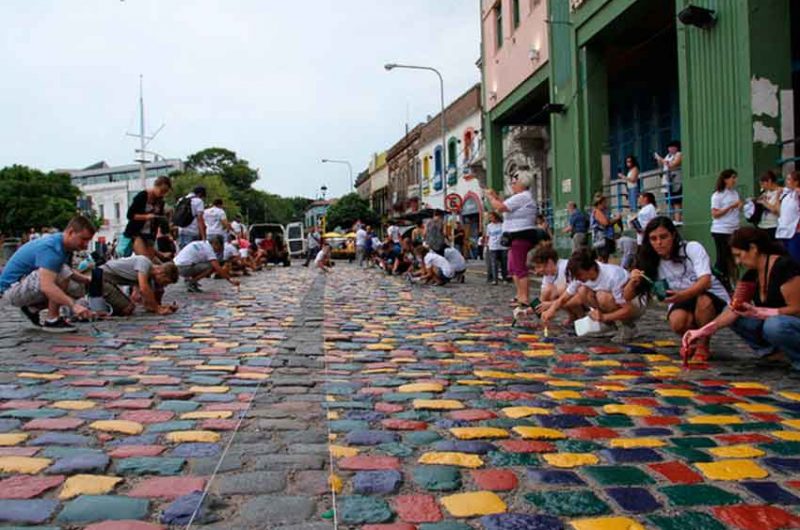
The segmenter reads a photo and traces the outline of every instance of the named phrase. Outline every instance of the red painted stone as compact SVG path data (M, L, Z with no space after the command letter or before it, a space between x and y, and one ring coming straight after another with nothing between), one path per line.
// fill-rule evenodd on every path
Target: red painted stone
M115 448L107 453L108 455L113 458L144 457L159 456L166 448L165 446L155 445L124 445Z
M238 424L238 420L232 419L206 419L200 424L200 429L205 430L211 430L224 431L231 430L235 429L237 424Z
M619 432L613 429L601 427L580 427L569 430L570 437L582 440L603 439L611 439L619 437Z
M450 411L447 415L451 419L463 421L481 421L496 418L496 414L493 412L488 410L474 409L467 409L463 410Z
M44 476L17 475L0 481L0 499L31 499L50 489L54 488L60 485L65 479L64 475Z
M91 399L112 400L120 398L123 394L121 391L103 390L101 391L91 391L86 394L87 399Z
M675 461L670 462L656 463L648 465L652 470L660 474L666 478L671 482L675 484L692 484L702 482L703 478L693 470L682 463Z
M245 403L233 402L227 403L215 403L207 405L200 410L204 411L240 411L247 410L249 404Z
M380 402L375 405L374 409L379 412L390 413L395 413L403 411L404 407L400 405L390 403Z
M100 432L96 434L97 439L102 442L106 442L110 441L115 438L114 437L113 435L105 432Z
M789 481L785 483L791 487L796 489L800 489L800 481Z
M120 415L118 419L132 421L145 424L166 422L170 420L175 416L174 412L165 410L127 410Z
M442 519L442 515L435 497L428 495L418 495L401 495L394 498L392 503L399 517L404 521L413 523L436 522Z
M485 391L484 394L485 398L488 399L503 401L530 400L535 399L535 395L531 393L527 392L503 391Z
M111 402L107 404L106 408L131 409L149 409L152 405L152 399L119 399Z
M639 418L645 425L650 426L667 426L676 425L681 423L681 419L677 417L671 416L650 416L646 417Z
M366 525L361 527L362 530L416 530L416 526L412 524L408 523L398 522L399 523L379 524L372 524Z
M171 500L196 491L202 491L205 485L206 479L201 477L188 477L160 477L147 479L139 483L130 491L126 495L132 497L168 499Z
M85 422L79 418L61 417L63 418L41 418L32 420L23 426L24 430L75 430Z
M661 405L656 399L652 398L628 398L624 400L626 404L636 405L650 407L657 407Z
M359 456L347 457L343 458L338 461L338 467L343 470L377 470L400 469L400 462L396 457L380 456L365 456L361 455Z
M417 430L426 430L428 425L425 421L418 421L394 419L385 419L381 421L382 426L390 430L416 431Z
M193 392L181 390L165 390L161 391L157 391L156 393L160 398L170 400L179 400L190 399L194 394Z
M10 400L0 404L0 409L7 410L26 410L37 409L45 405L49 402L38 400Z
M607 392L599 390L588 390L582 393L588 398L597 399L605 399L607 396Z
M577 375L584 374L585 370L581 368L573 367L575 368L562 367L559 367L551 369L551 374L556 375L573 375L571 374Z
M709 394L707 395L699 395L694 397L693 399L702 403L707 404L728 404L733 403L741 401L730 396L715 394Z
M36 447L0 447L0 456L32 456L36 454L40 448Z
M516 476L511 470L503 469L488 469L484 470L471 470L471 476L481 490L500 491L509 491L515 489L518 484L518 480Z
M622 351L619 347L603 346L594 346L589 348L588 347L588 351L594 354L612 354L621 353Z
M241 402L248 403L253 400L253 398L256 396L252 393L241 393L237 395L237 401Z
M774 506L760 505L737 505L713 508L713 512L719 519L728 524L746 530L773 530L789 528L800 528L800 517Z
M559 361L568 363L583 362L589 360L589 356L585 354L564 354L559 357Z
M564 414L568 414L584 416L597 416L597 412L594 408L586 406L563 405L559 407L560 411Z
M107 521L99 523L95 523L85 527L84 530L164 530L166 527L156 524L148 523L140 521L126 520L121 520L117 521Z
M783 418L776 414L770 413L750 413L750 416L761 422L772 422L779 423Z
M716 435L714 438L727 444L747 444L770 443L774 441L774 439L762 434L756 433L750 433L748 434L734 434Z
M744 397L759 396L768 395L769 391L768 390L753 388L733 388L728 390L730 393L735 395Z
M505 451L513 453L546 453L557 452L557 449L555 445L549 442L519 440L502 440L494 442L494 443Z

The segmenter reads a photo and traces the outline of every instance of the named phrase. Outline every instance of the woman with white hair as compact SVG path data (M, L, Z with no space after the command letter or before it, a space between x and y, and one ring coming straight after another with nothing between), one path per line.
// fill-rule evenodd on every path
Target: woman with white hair
M529 282L527 260L527 254L539 240L539 232L536 228L537 206L529 189L531 184L531 173L521 173L511 179L511 187L513 194L504 201L500 199L496 191L491 189L487 190L487 197L494 210L503 214L503 228L504 236L511 241L508 257L508 272L512 276L516 289L515 303L522 307L529 306Z

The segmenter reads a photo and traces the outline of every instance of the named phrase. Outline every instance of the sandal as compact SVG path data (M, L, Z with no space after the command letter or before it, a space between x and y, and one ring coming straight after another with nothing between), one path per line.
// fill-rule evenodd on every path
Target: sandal
M711 356L711 352L708 345L703 344L699 344L690 360L694 364L707 364Z

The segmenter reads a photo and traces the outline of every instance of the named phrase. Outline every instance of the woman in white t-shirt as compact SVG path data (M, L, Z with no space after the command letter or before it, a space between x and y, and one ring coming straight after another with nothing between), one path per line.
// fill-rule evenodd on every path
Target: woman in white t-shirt
M730 246L730 236L740 227L739 212L743 204L735 188L737 183L737 173L731 169L726 169L719 174L716 183L716 190L711 197L711 213L712 217L711 232L716 248L716 255L715 268L727 278L735 278L735 265Z
M654 291L657 297L668 303L668 319L671 329L682 337L687 331L700 328L713 320L722 312L730 301L729 295L721 283L712 273L708 254L699 242L683 242L678 231L671 219L661 216L651 221L645 230L637 261L637 268L631 272L631 279L625 290L625 297L630 300L649 294ZM700 341L691 355L699 362L706 362L710 355L708 340Z
M769 170L762 174L759 180L762 192L756 201L763 206L764 210L757 227L767 232L771 239L775 239L778 223L778 216L780 212L782 188L777 182L777 176L773 171Z
M794 260L800 262L800 230L797 229L800 227L800 172L795 171L787 175L785 183L787 188L781 193L780 211L778 219L778 224L776 232L776 238L782 242L790 255Z
M543 243L538 245L531 255L531 265L535 275L542 277L541 291L539 296L541 303L537 309L538 313L547 310L553 302L563 294L567 286L567 259L559 259L558 254L554 247L549 243Z
M637 214L636 219L637 222L634 227L637 233L637 244L641 247L643 240L643 234L648 223L658 215L656 207L656 200L654 194L649 192L639 195L639 204L640 208Z
M497 285L499 280L505 281L507 277L507 247L503 246L501 242L503 229L501 217L497 212L490 212L490 221L486 228L486 234L488 250L486 254L487 268L487 281Z

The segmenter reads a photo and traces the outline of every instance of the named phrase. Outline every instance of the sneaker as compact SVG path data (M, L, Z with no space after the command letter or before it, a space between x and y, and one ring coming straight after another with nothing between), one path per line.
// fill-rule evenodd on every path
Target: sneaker
M77 331L77 327L67 322L62 316L53 321L45 320L41 327L42 331L53 333L66 333L73 332Z
M23 314L28 318L33 325L37 327L41 327L42 325L39 317L39 313L32 310L26 306L19 308Z
M637 329L635 325L631 325L621 324L619 331L611 340L615 343L620 344L625 344L629 343L634 340L638 333Z

